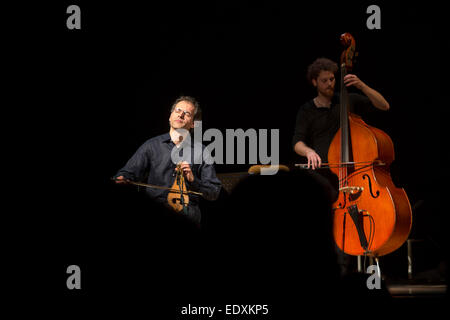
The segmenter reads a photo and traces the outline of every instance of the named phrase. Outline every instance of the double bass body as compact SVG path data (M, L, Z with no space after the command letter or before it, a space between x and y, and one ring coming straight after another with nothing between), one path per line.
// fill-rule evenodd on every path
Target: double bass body
M334 236L337 246L346 253L352 255L364 255L381 256L395 251L406 241L410 231L412 221L410 204L404 189L395 187L392 181L389 170L389 166L394 159L394 150L392 141L388 135L382 131L366 124L361 118L354 114L348 113L349 160L356 165L350 166L340 166L331 170L339 177L340 183L339 197L333 206L334 216ZM342 163L341 150L343 145L342 140L341 128L334 137L328 153L328 159L330 163Z

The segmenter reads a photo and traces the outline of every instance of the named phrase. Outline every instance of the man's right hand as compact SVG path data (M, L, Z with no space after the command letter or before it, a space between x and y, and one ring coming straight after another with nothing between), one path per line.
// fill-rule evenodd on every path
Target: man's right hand
M309 170L310 166L313 170L317 168L320 168L322 162L320 156L312 149L311 149L306 152L306 156L308 161L308 165L307 167Z
M128 183L128 180L126 179L122 176L119 176L115 178L115 183L120 184L124 184Z

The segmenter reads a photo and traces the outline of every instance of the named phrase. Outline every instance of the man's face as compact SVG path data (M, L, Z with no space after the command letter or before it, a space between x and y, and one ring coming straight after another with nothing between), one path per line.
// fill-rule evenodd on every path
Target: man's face
M329 71L326 71L322 70L317 78L318 79L312 79L313 86L314 85L317 89L318 93L319 93L327 97L332 98L334 94L335 81L335 77L333 73Z
M176 104L169 118L169 122L172 129L181 129L189 130L194 128L194 112L195 108L190 102L186 101L181 101Z

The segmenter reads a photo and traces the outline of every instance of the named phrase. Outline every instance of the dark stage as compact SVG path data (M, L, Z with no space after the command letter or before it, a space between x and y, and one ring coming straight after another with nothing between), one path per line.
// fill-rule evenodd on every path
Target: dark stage
M15 122L5 135L9 150L5 172L15 210L7 210L3 226L7 234L6 280L12 282L12 300L29 298L34 309L59 317L95 315L132 315L140 313L160 319L207 319L208 314L182 314L183 306L216 307L213 319L290 319L306 311L323 312L332 307L337 317L353 307L357 311L349 318L380 312L387 307L412 315L424 307L431 316L444 309L447 300L448 266L446 183L448 109L443 69L448 67L443 2L368 2L202 1L162 2L56 1L52 4L22 4L11 10L7 34L7 93L13 97L5 106L5 125ZM343 49L338 39L344 31L354 35L358 54L353 71L360 79L383 94L391 106L388 112L372 112L362 117L366 123L387 132L393 142L396 156L389 170L394 184L406 190L412 210L412 228L407 242L393 252L380 258L381 289L368 290L366 286L367 273L344 279L336 275L337 266L330 257L329 234L320 229L323 221L312 214L325 203L308 183L310 176L294 166L304 160L293 152L292 141L298 107L315 96L315 90L306 80L306 67L319 56L338 61ZM215 129L224 135L227 129L279 131L279 163L289 167L294 176L283 173L273 176L260 176L246 186L265 189L251 189L229 200L235 186L216 202L202 202L203 221L201 231L154 206L137 188L117 186L110 180L145 140L167 132L171 105L179 95L196 96L202 107L202 130ZM247 155L244 165L233 162L215 164L219 178L244 175L253 164ZM225 314L226 305L266 305L255 314ZM81 289L67 289L68 266L77 265L81 271ZM381 11L380 29L368 28L368 6L377 5ZM77 5L80 10L80 28L68 29L69 5Z

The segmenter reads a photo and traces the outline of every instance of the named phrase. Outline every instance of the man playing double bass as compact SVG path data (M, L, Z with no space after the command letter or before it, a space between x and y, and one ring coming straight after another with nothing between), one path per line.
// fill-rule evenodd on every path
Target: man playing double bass
M328 151L331 143L340 126L340 114L339 97L336 96L334 91L336 82L335 75L338 70L338 65L334 62L326 58L318 58L307 68L307 79L317 90L317 96L304 104L298 109L294 134L292 142L294 150L300 156L306 157L308 165L307 167L314 170L321 167L322 163L328 162ZM381 110L389 110L389 104L381 94L367 85L354 74L347 74L344 78L344 85L347 87L354 87L360 90L364 94L352 93L348 93L349 111L358 114L366 112L374 108ZM328 170L320 170L320 173L326 177L334 189L336 197L338 193L337 177ZM345 273L349 263L349 260L339 255L340 263Z
M294 151L299 155L307 158L308 163L308 167L313 169L320 168L321 164L327 162L327 153L332 140L339 128L339 99L336 98L334 90L336 81L335 74L338 69L338 65L334 62L326 58L318 58L308 67L307 74L307 79L317 90L317 96L301 106L297 114L293 144ZM355 74L347 74L344 78L344 82L347 87L355 87L361 91L364 95L352 93L349 94L349 103L350 111L358 114L361 110L371 106L381 110L388 110L390 106L386 100L381 94L364 83Z
M115 176L116 183L125 183L129 180L134 181L145 182L149 184L168 188L172 186L176 178L177 163L173 163L172 152L179 149L182 154L188 147L191 152L185 152L192 157L181 162L179 168L183 174L188 190L201 193L206 200L217 200L221 187L221 182L216 176L214 165L203 158L203 152L199 156L194 150L194 145L200 143L191 139L187 139L190 130L194 128L194 121L200 113L197 100L188 96L181 96L173 103L169 120L170 129L168 133L147 140L136 152L126 164ZM187 214L188 218L199 226L201 219L201 214L199 206L199 196L193 193L190 197L186 213L181 210L181 214ZM167 204L168 191L155 188L147 188L146 193L157 202ZM201 145L198 149L203 151L205 147ZM194 157L202 157L193 162Z

